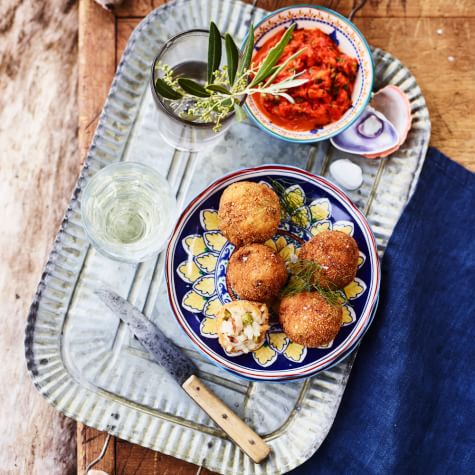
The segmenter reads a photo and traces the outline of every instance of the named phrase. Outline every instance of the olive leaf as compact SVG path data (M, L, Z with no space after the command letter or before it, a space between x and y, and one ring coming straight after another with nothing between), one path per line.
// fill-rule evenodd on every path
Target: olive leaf
M214 92L218 92L224 94L230 95L231 93L230 91L223 86L221 85L216 84L206 85L206 89Z
M281 66L277 65L275 66L271 69L270 74L272 74Z
M238 70L238 76L248 69L251 63L253 53L254 43L254 26L251 24L246 42L243 49L241 58Z
M240 122L244 121L246 119L246 115L243 109L240 105L241 104L234 104L234 110L236 115L236 119Z
M279 93L275 96L284 97L289 103L294 104L295 104L295 99L293 97L286 93L282 92Z
M186 78L178 78L178 82L180 86L185 92L194 96L203 98L208 97L212 94L205 89L202 85L190 79Z
M291 61L295 59L303 53L306 49L307 48L302 48L302 49L298 51L286 59L282 64L278 66L273 68L273 73L272 71L265 84L264 87L266 87L271 84L274 80L287 66Z
M207 76L208 84L212 84L214 79L213 74L219 67L221 60L222 51L221 36L219 30L214 22L210 22L210 27L209 39L208 48L208 63Z
M228 68L227 69L229 81L231 87L234 83L237 71L239 59L239 51L233 39L229 33L226 33L225 38L226 55L227 59L227 64Z
M181 93L175 90L170 86L161 78L157 78L155 84L155 92L159 95L167 99L173 100L177 100L182 98L183 96Z
M258 84L268 77L272 69L276 64L280 58L283 52L285 47L289 42L292 36L292 34L296 26L295 22L287 29L280 40L268 53L261 65L259 70L254 78L251 82L250 87L252 87Z
M285 90L303 85L309 81L309 79L305 79L303 78L301 79L284 79L283 81L276 83L274 83L267 87L263 88L262 89L262 90L267 92L272 93L278 90Z

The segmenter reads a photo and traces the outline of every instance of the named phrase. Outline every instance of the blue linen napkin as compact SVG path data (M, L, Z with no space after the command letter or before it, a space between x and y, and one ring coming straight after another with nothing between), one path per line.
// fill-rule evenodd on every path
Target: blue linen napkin
M416 191L402 215L391 238L382 262L382 278L379 308L371 328L361 344L337 417L327 438L313 457L291 473L295 475L338 474L475 474L475 210L475 175L432 148L428 153Z

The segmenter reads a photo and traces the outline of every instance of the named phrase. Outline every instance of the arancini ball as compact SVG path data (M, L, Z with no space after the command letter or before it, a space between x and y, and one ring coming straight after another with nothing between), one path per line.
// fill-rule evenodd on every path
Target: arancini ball
M255 242L264 242L275 234L281 218L281 210L279 198L271 188L263 184L245 181L230 184L224 191L220 199L218 215L220 231L231 243L238 247Z
M347 234L340 231L322 231L301 247L298 253L299 259L312 261L319 265L319 271L314 275L316 282L323 287L338 289L344 288L354 280L358 266L359 251L355 239Z
M296 294L284 297L280 303L279 314L279 319L285 333L289 337L291 341L307 347L313 348L325 345L329 343L335 338L339 331L342 323L343 314L341 305L333 305L327 302L323 296L317 292L302 292Z
M255 243L244 246L236 250L231 256L227 270L227 277L230 285L239 298L259 302L267 302L278 296L287 281L288 275L284 260L270 248L267 245Z

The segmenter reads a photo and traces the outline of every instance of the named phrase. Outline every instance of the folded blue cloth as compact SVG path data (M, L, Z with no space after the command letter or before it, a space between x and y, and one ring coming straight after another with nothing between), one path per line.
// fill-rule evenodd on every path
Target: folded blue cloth
M424 165L416 191L402 215L389 242L382 264L382 278L379 308L371 328L361 344L338 415L327 438L315 455L306 463L290 473L294 475L337 474L475 474L475 175L447 158L436 149L430 149Z

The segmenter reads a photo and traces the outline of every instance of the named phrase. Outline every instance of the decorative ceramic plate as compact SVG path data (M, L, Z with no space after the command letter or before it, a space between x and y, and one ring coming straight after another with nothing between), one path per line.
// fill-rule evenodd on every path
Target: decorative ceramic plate
M321 7L306 5L299 5L292 7L287 7L272 13L259 22L255 28L255 49L257 50L278 32L283 30L296 23L298 28L313 29L319 29L328 35L343 53L358 60L358 70L352 96L352 105L340 119L325 126L306 131L294 131L285 129L275 124L259 109L251 96L246 100L245 110L254 122L262 129L274 136L291 142L304 143L316 142L330 138L350 126L364 110L370 99L374 80L374 66L370 48L364 37L352 22L334 11Z
M244 377L257 380L280 380L307 377L325 369L339 361L353 349L369 326L376 303L379 289L380 272L375 240L366 219L343 192L325 179L293 167L277 165L266 165L259 167L241 170L230 174L217 181L202 192L188 205L179 219L168 248L166 265L168 290L172 308L179 323L189 337L205 355L224 368ZM292 196L292 202L299 202L300 206L290 219L281 221L278 231L266 244L281 255L286 261L291 260L301 245L323 230L339 230L354 236L360 250L359 268L355 280L342 291L346 300L343 309L343 325L335 340L325 347L311 349L290 341L284 333L275 317L267 334L265 344L255 352L236 356L226 353L218 343L215 317L220 306L236 298L227 283L226 272L229 260L235 248L218 230L218 206L222 192L229 184L243 180L259 182L271 186L272 179L280 182Z

